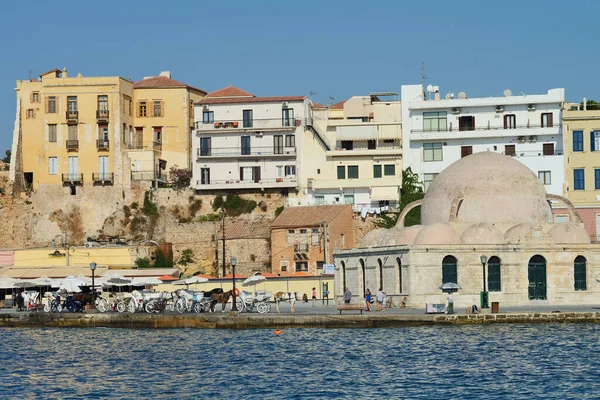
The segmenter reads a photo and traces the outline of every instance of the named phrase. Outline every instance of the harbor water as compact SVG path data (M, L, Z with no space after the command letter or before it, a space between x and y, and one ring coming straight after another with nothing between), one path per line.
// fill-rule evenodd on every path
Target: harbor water
M275 335L272 329L230 330L175 329L171 330L89 328L1 329L3 362L0 366L0 398L195 398L259 399L292 398L323 399L342 398L479 399L590 398L600 396L598 373L600 366L600 326L595 324L508 324L469 326L437 326L379 329L284 329L281 335Z

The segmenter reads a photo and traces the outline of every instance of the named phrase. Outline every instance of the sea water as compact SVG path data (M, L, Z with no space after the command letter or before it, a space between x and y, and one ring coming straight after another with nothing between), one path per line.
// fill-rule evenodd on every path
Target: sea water
M272 329L244 330L211 330L189 329L157 330L92 328L0 329L2 362L0 366L0 398L177 398L262 399L296 398L321 399L347 398L468 399L600 398L600 326L592 324L522 324L516 325L440 326L374 329L285 329L281 335L275 335Z

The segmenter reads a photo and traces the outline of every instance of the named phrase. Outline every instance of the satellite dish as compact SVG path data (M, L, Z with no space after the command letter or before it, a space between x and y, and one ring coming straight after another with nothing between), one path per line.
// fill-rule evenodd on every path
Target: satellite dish
M512 96L512 93L510 89L505 89L503 92L503 96L505 97L509 97Z
M427 92L432 93L434 90L433 86L431 85L432 84L428 85L426 89L427 89Z
M467 99L467 96L465 92L459 92L458 97L460 99Z

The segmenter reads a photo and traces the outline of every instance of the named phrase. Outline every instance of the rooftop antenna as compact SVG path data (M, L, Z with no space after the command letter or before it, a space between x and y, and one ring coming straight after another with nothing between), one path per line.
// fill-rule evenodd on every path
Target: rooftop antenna
M332 102L336 99L334 97L330 95L329 98L329 106L330 106L334 103Z
M318 94L317 92L309 91L308 97L310 98L310 97L314 95L318 95Z
M132 82L133 82L131 70L129 72L128 80Z
M425 65L423 61L421 64L421 84L422 88L424 87L424 83L426 79L430 79L429 78L425 76ZM423 97L426 98L425 92L423 92Z

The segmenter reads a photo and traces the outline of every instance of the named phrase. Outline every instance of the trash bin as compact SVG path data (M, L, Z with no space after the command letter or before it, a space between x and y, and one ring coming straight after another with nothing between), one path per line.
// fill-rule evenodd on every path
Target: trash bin
M491 305L491 312L494 313L498 313L499 311L499 302L492 302Z

